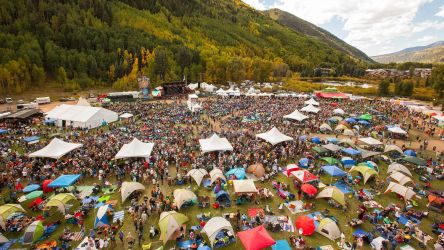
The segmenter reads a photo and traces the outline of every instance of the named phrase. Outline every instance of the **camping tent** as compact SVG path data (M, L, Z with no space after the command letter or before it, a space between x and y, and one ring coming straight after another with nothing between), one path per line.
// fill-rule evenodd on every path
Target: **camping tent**
M359 117L360 121L361 120L369 121L372 120L372 115L371 115L367 113L368 114L364 114Z
M184 203L191 201L196 201L197 199L197 198L196 194L189 190L185 189L175 189L173 193L175 203L179 210L181 208Z
M114 122L118 120L118 114L114 112L101 107L96 107L73 105L63 104L56 107L50 111L46 114L46 118L52 119L56 119L56 125L60 127L70 126L77 128L94 128L102 125L105 123L109 123Z
M317 113L321 110L320 109L310 104L310 105L304 107L300 110L302 111L310 113Z
M225 173L225 176L231 179L233 179L234 176L236 180L241 180L245 179L246 175L246 170L242 167L238 167L240 168L234 168L230 170Z
M389 127L388 130L389 132L397 134L403 134L403 135L407 134L407 132L399 127L395 126L393 127Z
M323 161L324 161L331 165L338 165L340 164L339 160L335 159L337 158L329 157L323 157L319 159Z
M169 240L170 240L175 233L181 228L182 224L183 224L188 221L188 217L180 213L178 213L174 211L170 211L168 212L162 212L160 216L159 223L159 228L161 232L160 239L161 240L162 240L164 244Z
M343 131L343 135L348 136L354 136L355 134L356 133L352 130L350 129L346 129Z
M220 231L225 230L229 231L230 232L234 235L234 231L229 221L222 217L213 217L207 222L206 223L202 230L203 233L207 234L208 237L212 247L213 245L214 247L214 242L216 238Z
M73 194L69 193L59 193L51 198L46 204L45 207L47 208L52 207L56 207L61 213L65 214L68 207L69 207L68 204L72 201L76 201L76 197Z
M58 159L64 155L75 149L82 147L84 145L77 143L72 143L66 142L57 138L54 138L48 145L41 149L37 151L30 154L29 157L42 157L49 158Z
M295 111L288 115L282 116L284 117L282 118L295 120L301 122L304 120L309 118L309 117L303 114L299 111L296 109Z
M279 143L287 141L292 141L293 139L293 138L281 133L276 127L273 127L272 129L267 132L264 133L256 134L256 137L260 138L268 142L273 145L279 144Z
M413 190L395 182L390 182L389 185L384 193L393 192L401 196L407 201L409 200L416 195L416 194Z
M332 128L327 123L323 123L320 127L320 130L323 131L328 131L326 130L331 131L332 131Z
M295 178L300 182L303 183L305 183L313 181L318 180L318 177L308 171L304 169L300 169L302 170L299 170L291 172L291 175L296 177Z
M237 234L241 241L244 246L245 250L259 250L264 249L273 245L276 243L274 239L269 235L264 226L261 225L252 229L242 231Z
M265 170L264 166L260 163L256 163L256 164L251 165L247 168L247 172L255 175L255 176L259 178L263 176L265 174Z
M367 137L365 138L359 138L358 141L368 145L373 146L383 145L383 143L382 142L371 137Z
M390 178L391 178L400 184L404 186L407 183L412 182L410 183L414 184L414 181L409 177L400 172L395 171L390 174Z
M326 237L334 241L340 237L341 233L337 224L332 219L328 218L323 218L319 223L315 231Z
M121 192L122 202L124 202L134 191L138 191L145 190L145 186L142 184L138 182L123 182L121 188Z
M337 108L333 110L333 113L339 115L344 115L345 113L345 111L344 110L340 108Z
M205 169L201 168L197 169L191 169L187 174L187 176L191 176L196 182L196 183L199 187L201 183L204 177L204 176L208 175L208 173Z
M412 175L408 168L401 164L397 163L393 163L389 165L387 170L387 174L389 174L396 171L401 172L410 176L412 176Z
M352 166L356 164L356 161L350 157L342 157L341 160L342 165L347 166Z
M398 153L403 154L403 152L401 148L398 147L400 146L394 145L386 145L384 150L384 154L385 153L393 151L400 152Z
M222 171L220 169L216 168L214 168L214 169L210 171L209 176L210 174L210 184L213 184L216 180L220 179L226 182L226 178Z
M23 238L23 244L31 244L36 242L43 236L44 232L44 227L41 221L38 220L33 222L26 228Z
M345 196L343 192L341 190L334 186L327 186L321 191L320 191L316 197L317 198L330 198L342 205L345 205Z
M233 180L233 184L235 193L239 194L244 193L257 193L258 191L255 185L253 180Z
M98 209L94 223L94 228L101 227L108 225L110 225L107 214L108 210L112 210L112 208L110 204L105 204L107 205L100 206Z
M232 151L233 149L232 145L230 144L226 138L222 138L217 135L218 134L213 134L210 138L206 139L199 139L199 141L201 148L202 152L205 153L215 151Z
M336 177L345 176L346 174L345 172L336 166L332 165L328 165L326 166L322 166L322 169L328 174L332 177Z
M71 174L69 175L62 175L57 178L53 181L48 184L47 187L50 188L68 187L74 184L81 176L81 174Z
M126 144L124 144L120 150L118 152L115 157L115 159L128 158L136 158L140 157L147 158L150 156L154 146L154 143L145 143L141 141L136 138L134 138L130 143Z
M412 164L423 166L426 166L427 164L427 162L423 159L418 157L412 156L407 156L401 159L404 161Z
M348 129L348 127L347 126L343 124L340 124L335 127L335 131L340 131Z
M319 106L319 102L318 102L312 98L307 101L304 101L305 106L306 105L310 105Z
M364 185L368 180L369 178L375 175L378 175L378 172L374 169L367 166L359 165L361 166L355 166L350 169L350 172L360 172L364 179Z
M17 204L7 204L0 206L0 226L4 229L6 229L6 221L12 214L19 213L25 213L25 211L21 205Z

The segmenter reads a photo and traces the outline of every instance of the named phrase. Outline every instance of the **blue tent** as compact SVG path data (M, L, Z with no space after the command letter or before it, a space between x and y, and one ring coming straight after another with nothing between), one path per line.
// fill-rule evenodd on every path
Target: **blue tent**
M356 123L356 120L355 119L350 117L351 118L347 118L344 120L348 123Z
M226 191L222 190L220 190L216 195L216 201L221 202L230 201L230 199L229 195Z
M319 144L321 143L321 139L318 137L312 137L311 140L312 143Z
M408 149L410 150L405 150L404 153L404 155L416 157L417 155L415 151Z
M299 135L299 140L302 141L306 141L307 140L307 136L305 135L301 135L300 137Z
M339 121L338 118L334 117L330 118L327 120L331 123L335 123Z
M94 223L94 228L101 227L108 225L110 225L107 214L108 210L112 210L112 209L111 205L107 204L100 207L99 208L97 212L96 217Z
M301 167L307 168L309 164L309 159L307 158L301 158L299 161L300 168Z
M366 236L368 233L362 229L360 228L359 228L353 232L353 236L358 237Z
M8 130L4 129L0 129L0 134L4 134L7 133Z
M233 175L237 178L235 179L241 180L245 179L246 173L244 168L234 168L225 173L225 175L228 179L231 175Z
M33 136L29 137L25 137L23 140L28 143L37 142L39 141L40 137L36 136Z
M38 184L33 184L26 186L23 190L23 192L27 193L35 191L39 189L40 187L40 185Z
M363 125L370 125L371 123L367 121L363 120L359 120L361 121L357 122Z
M351 148L342 148L341 151L345 153L353 156L356 155L360 154L362 153L358 150Z
M81 174L75 174L71 175L63 175L59 177L53 181L48 185L48 187L53 188L64 187L68 187L75 183L81 176Z
M328 166L323 166L322 169L332 177L343 176L347 174L342 170L336 166L332 165L326 165Z
M341 163L345 166L352 166L356 164L356 161L353 159L349 157L342 157L341 159Z
M331 138L327 138L327 142L336 144L337 143L340 141L338 139L334 137L329 137Z
M287 240L283 239L285 240L277 240L275 244L271 246L272 250L290 250L292 249L289 244Z

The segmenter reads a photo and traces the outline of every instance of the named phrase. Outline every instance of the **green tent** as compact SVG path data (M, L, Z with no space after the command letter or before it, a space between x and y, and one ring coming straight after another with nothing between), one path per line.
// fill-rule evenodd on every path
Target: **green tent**
M319 160L322 160L326 162L331 165L340 165L340 161L332 157L324 157Z
M319 146L315 147L313 147L312 150L320 154L328 153L329 151L323 147Z
M372 119L372 115L371 115L367 113L362 115L358 118L362 120L371 121Z
M427 164L426 160L423 159L418 157L411 156L407 156L403 158L403 161L405 161L409 163L422 166L426 166Z
M34 199L43 195L43 191L39 190L35 191L34 191L26 195L25 198L26 200L30 200Z
M31 244L36 242L43 236L44 232L44 227L41 221L35 221L32 223L27 227L23 237L23 244Z

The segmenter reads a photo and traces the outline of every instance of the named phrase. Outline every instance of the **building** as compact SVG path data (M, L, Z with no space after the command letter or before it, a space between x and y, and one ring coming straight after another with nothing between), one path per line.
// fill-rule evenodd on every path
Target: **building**
M368 69L365 71L365 75L367 78L374 79L382 79L391 78L398 77L396 78L406 79L411 77L410 72L409 70L386 69ZM415 68L413 72L413 76L415 77L426 78L431 76L432 74L432 69L428 68Z

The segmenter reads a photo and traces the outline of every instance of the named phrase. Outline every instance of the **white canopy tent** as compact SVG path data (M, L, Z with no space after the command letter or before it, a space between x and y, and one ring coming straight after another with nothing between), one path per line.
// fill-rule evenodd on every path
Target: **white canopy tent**
M308 100L303 103L307 105L312 105L319 106L319 102L318 102L312 98Z
M388 131L392 133L399 134L403 134L403 135L407 134L407 132L399 127L392 127L388 128Z
M124 202L133 192L138 191L145 190L145 186L142 184L138 182L123 182L121 188L121 192L122 202Z
M393 172L401 172L410 176L412 176L412 175L408 168L401 164L397 163L393 163L389 165L387 170L387 174L389 174Z
M233 180L233 184L235 193L257 193L258 191L255 185L253 180L249 179L245 180Z
M232 151L233 149L232 145L229 142L226 138L222 138L217 135L218 134L213 134L210 138L206 139L199 139L199 142L201 147L201 151L204 153L216 151Z
M128 158L136 158L141 157L146 158L150 156L154 146L154 143L146 143L142 142L136 138L134 138L130 143L126 144L124 144L117 154L116 153L115 159Z
M119 117L123 119L127 119L133 117L133 114L129 113L125 113L119 116Z
M80 106L91 107L90 103L84 98L82 97L80 97L76 105Z
M309 105L304 107L300 110L302 111L310 113L317 113L321 110L320 109L316 107L311 104Z
M282 133L275 127L272 128L272 129L267 132L264 133L256 134L256 137L260 138L268 142L273 145L274 145L287 141L291 141L294 139Z
M118 120L118 115L116 112L105 109L106 108L75 105L62 104L62 105L56 107L50 111L46 114L46 118L55 119L55 124L60 127L65 127L70 126L76 128L93 128L98 127L106 123L110 123L114 122Z
M365 138L359 138L358 141L371 146L377 146L382 145L384 144L380 141L371 137L367 137Z
M199 187L203 179L208 173L205 169L201 168L197 169L191 169L187 174L187 176L191 176L196 182L196 183Z
M221 230L225 230L229 231L233 235L234 235L234 231L229 221L222 217L213 217L206 223L202 230L208 237L212 246L214 246L214 242L216 238L216 237Z
M284 117L282 118L295 120L301 122L304 120L309 118L309 117L303 114L299 111L296 108L296 110L291 113L291 114L283 116Z
M74 150L83 146L83 144L66 142L57 138L54 138L48 145L41 149L37 151L30 154L29 157L34 157L49 158L58 159L64 155Z
M409 177L400 172L396 171L390 174L390 178L391 178L400 184L404 186L407 183L412 182L410 183L414 184L414 181Z
M413 191L413 190L395 182L390 182L385 192L386 193L390 192L390 191L395 193L401 195L406 201L409 200L417 194Z

